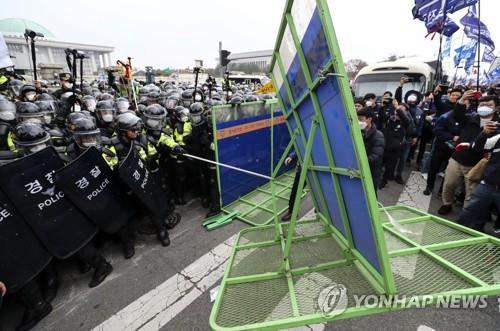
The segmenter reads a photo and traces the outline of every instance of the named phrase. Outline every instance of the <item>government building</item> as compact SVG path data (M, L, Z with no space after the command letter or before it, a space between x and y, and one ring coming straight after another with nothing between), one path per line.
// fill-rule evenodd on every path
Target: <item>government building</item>
M0 20L0 32L3 36L5 40L17 73L31 76L33 71L32 67L31 52L24 36L25 30L29 29L44 35L35 39L36 45L37 71L41 79L52 80L56 79L58 73L63 72L68 72L69 70L66 60L65 49L76 49L85 53L89 57L84 60L83 71L84 77L94 77L98 75L100 70L106 67L116 65L112 62L111 55L115 47L108 46L84 44L57 40L56 36L49 30L43 26L35 22L29 20L18 18L7 18ZM78 62L77 70L79 70L79 60Z

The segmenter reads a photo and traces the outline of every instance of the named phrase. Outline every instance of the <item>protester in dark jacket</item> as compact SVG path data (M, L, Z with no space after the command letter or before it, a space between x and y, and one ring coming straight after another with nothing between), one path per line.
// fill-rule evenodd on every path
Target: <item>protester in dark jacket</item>
M376 128L372 121L373 119L373 114L370 108L367 107L358 113L358 119L364 142L372 177L375 190L379 187L381 181L383 157L384 153L385 142L383 134Z
M411 119L406 114L405 105L399 105L396 109L396 111L389 119L385 125L383 132L386 144L385 146L384 159L385 169L382 183L381 184L381 188L385 186L389 180L396 180L396 183L403 184L403 181L400 175L394 177L394 172L398 163L405 162L401 160L403 148L406 144L408 136L408 133L411 129Z
M440 116L436 122L433 132L435 136L434 147L433 154L432 152L430 167L427 179L427 186L424 192L424 195L430 195L433 190L436 177L437 174L443 166L446 167L449 159L453 153L456 144L459 138L463 125L455 119L453 111L450 111Z
M477 183L470 181L467 176L468 172L478 163L483 156L483 151L469 148L481 132L482 128L486 122L499 120L495 113L496 103L496 98L491 96L482 97L479 101L479 105L478 112L467 112L466 103L472 98L475 91L467 91L457 104L453 113L453 117L463 128L457 142L457 146L450 159L446 170L443 188L442 200L443 204L438 211L439 214L445 215L451 212L454 199L454 193L458 186L465 181L465 204L469 201L470 196Z
M450 91L448 95L447 95L446 87L440 85L435 88L434 94L434 102L436 109L436 116L438 117L452 110L457 102L461 97L463 93L461 88L455 88ZM445 99L446 94L446 101Z
M484 171L483 179L473 192L469 202L464 208L459 218L458 223L480 231L484 231L484 225L490 218L490 208L493 203L499 211L500 209L500 130L495 122L489 122L484 125L483 130L471 147L478 152L485 151L491 151L491 155Z

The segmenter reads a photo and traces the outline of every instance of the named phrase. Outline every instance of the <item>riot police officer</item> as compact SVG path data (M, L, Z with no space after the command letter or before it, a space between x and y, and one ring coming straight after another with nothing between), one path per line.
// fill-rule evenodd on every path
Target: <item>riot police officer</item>
M103 137L111 138L113 135L115 130L114 125L114 121L116 112L114 106L113 100L102 100L97 102L95 114L97 119L97 125L99 128Z
M16 107L14 103L4 98L0 98L0 151L9 151L13 152L15 149L14 144L12 140L12 132L13 128L16 123Z
M207 170L207 177L208 199L209 211L206 217L211 217L220 213L220 199L219 188L217 182L217 167L213 164L206 164ZM211 110L209 110L204 114L207 127L203 132L200 138L202 157L206 159L214 161L216 160L215 153L215 147L213 133L212 120L211 116L212 116Z
M126 158L131 147L135 148L139 155L146 163L148 162L147 158L148 158L146 150L147 146L144 146L139 140L142 123L141 119L131 112L128 112L117 116L116 123L117 136L112 139L112 142L115 148L120 161ZM163 246L169 246L170 242L168 231L163 221L151 213L149 213L150 218L156 230L158 240L160 241Z
M33 85L25 84L20 88L19 95L18 97L19 101L32 102L36 100L37 96L37 91L35 87Z
M101 151L103 158L112 170L118 166L118 158L115 150L113 146L107 147L101 145L101 135L100 131L97 127L95 121L87 115L88 116L80 116L70 123L73 143L68 146L67 153L71 159L75 159L89 148L94 147ZM131 258L135 253L135 245L132 230L128 223L116 233L121 242L125 259Z
M190 107L190 122L192 127L191 138L191 144L187 147L189 152L192 154L200 157L204 157L202 139L207 136L208 128L205 115L205 108L202 102L195 102ZM200 193L201 203L204 208L208 208L209 205L207 174L208 170L204 162L197 160L192 160L190 161L192 172L192 176L195 181L195 188Z
M190 143L191 139L192 126L189 120L189 110L181 106L175 108L175 121L173 125L173 134L175 142L179 145L184 148ZM187 203L185 199L185 192L188 166L186 164L187 161L182 155L171 155L175 160L175 191L176 197L175 202L179 205L184 205Z
M154 104L147 107L142 114L145 129L143 137L146 139L143 143L147 145L148 158L152 159L149 163L152 169L157 169L160 173L162 181L162 186L167 196L167 201L169 213L166 219L167 228L172 229L180 220L180 215L173 212L175 208L173 202L170 198L169 190L171 186L172 172L171 159L168 157L170 153L177 155L185 153L185 151L172 137L172 130L165 126L166 116L166 110L158 104Z

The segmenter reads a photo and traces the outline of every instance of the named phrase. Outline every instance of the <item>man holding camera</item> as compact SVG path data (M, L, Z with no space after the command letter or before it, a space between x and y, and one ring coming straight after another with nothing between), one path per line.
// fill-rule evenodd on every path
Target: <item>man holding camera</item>
M455 119L463 128L456 143L456 146L447 166L444 181L442 198L443 204L438 211L439 214L445 215L451 212L456 188L465 180L465 203L468 202L471 194L477 184L468 178L468 172L480 161L483 156L483 151L469 148L481 132L486 123L498 120L495 110L496 106L496 98L492 96L487 96L479 98L479 106L476 112L470 112L466 105L479 96L477 92L470 90L463 95L452 112Z

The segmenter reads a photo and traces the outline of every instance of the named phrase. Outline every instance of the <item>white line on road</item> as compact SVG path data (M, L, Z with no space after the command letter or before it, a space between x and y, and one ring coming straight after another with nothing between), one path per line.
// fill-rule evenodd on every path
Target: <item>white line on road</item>
M130 304L93 329L93 331L114 331L157 330L166 324L222 278L225 265L230 255L234 239L234 235L184 269Z

